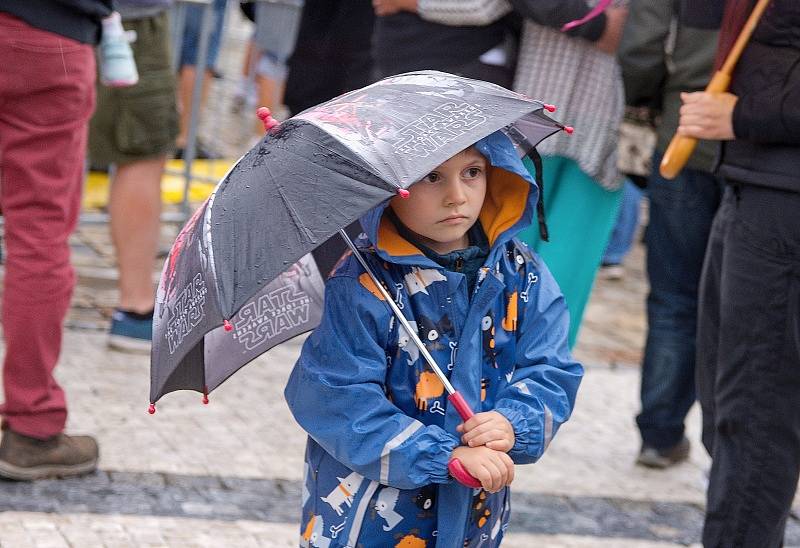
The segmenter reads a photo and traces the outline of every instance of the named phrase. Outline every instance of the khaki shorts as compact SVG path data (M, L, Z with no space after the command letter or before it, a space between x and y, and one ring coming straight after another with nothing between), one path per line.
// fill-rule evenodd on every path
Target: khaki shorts
M169 153L174 149L174 142L178 132L178 117L176 105L175 77L170 62L169 24L167 12L160 15L122 22L125 30L136 30L137 40L132 45L139 75L139 82L134 86L122 88L112 88L101 85L98 78L96 111L90 123L89 156L92 165L124 164Z

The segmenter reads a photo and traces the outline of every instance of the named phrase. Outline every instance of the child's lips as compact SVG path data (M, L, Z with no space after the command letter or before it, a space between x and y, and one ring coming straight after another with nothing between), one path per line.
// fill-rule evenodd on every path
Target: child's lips
M440 223L445 224L460 224L464 222L468 219L466 216L460 215L452 215L440 221Z

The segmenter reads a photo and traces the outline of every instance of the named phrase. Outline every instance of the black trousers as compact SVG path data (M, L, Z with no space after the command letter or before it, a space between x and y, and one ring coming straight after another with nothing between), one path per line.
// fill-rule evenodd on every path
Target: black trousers
M800 473L800 194L755 186L729 184L711 230L700 287L697 366L698 396L703 410L703 442L712 459L703 542L705 547L781 547L785 528Z

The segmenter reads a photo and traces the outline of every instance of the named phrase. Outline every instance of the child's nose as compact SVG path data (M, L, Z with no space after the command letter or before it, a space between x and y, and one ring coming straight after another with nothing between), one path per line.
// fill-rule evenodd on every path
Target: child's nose
M446 195L445 197L448 204L460 205L466 202L466 194L463 183L458 180L448 182Z

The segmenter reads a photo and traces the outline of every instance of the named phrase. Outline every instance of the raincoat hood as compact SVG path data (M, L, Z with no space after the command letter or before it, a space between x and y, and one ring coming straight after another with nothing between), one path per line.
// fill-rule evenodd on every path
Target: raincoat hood
M474 146L487 160L490 167L487 178L487 192L479 218L493 250L503 245L533 222L539 190L532 176L522 162L511 141L501 129L476 142ZM383 214L390 203L387 201L369 211L360 220L368 241L375 246L376 251L383 259L400 264L423 264L430 266L434 263L415 246L400 235L392 222Z

